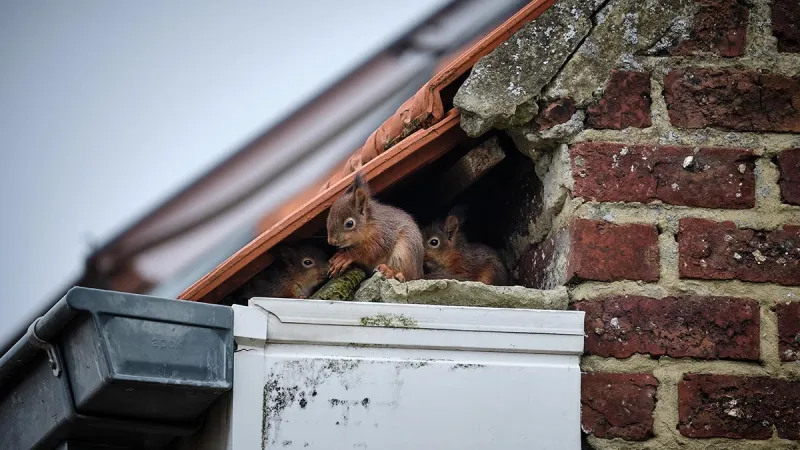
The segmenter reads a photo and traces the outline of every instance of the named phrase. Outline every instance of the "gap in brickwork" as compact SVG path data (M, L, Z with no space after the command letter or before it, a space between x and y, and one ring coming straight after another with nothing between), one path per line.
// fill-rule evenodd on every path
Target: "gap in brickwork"
M512 273L516 266L514 239L528 236L528 224L537 220L541 211L542 195L542 183L537 176L534 162L516 150L510 139L502 133L489 133L481 138L472 140L448 153L435 163L402 180L381 194L379 200L400 207L414 216L421 228L438 219L443 219L452 208L458 206L464 208L466 216L462 229L469 241L482 243L499 250L507 267ZM472 185L452 198L442 201L441 189L442 175L471 150L488 142L500 147L506 156L501 162L476 179ZM512 285L518 281L512 277Z

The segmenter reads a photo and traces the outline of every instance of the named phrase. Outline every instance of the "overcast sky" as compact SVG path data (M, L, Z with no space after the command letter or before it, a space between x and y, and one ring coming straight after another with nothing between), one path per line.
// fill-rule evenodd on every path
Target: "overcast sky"
M21 321L78 275L91 242L101 244L269 125L441 5L446 0L240 0L232 3L215 0L82 0L39 2L21 0L0 2L0 237L0 343L15 321Z

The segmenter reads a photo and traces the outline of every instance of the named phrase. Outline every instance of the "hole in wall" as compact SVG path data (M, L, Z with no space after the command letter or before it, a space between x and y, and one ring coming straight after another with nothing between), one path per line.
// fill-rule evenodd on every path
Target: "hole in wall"
M501 132L493 132L476 139L467 139L432 163L405 177L375 196L378 201L401 208L413 216L421 229L436 219L444 219L450 210L457 205L465 207L466 220L460 227L469 241L482 243L499 250L510 275L514 273L517 265L517 257L526 249L514 248L528 236L529 225L541 215L543 186L536 173L534 162L517 150L510 138ZM479 175L466 175L466 179L473 177L472 183L462 190L454 191L446 175L455 171L469 153L482 146L492 146L495 152L498 147L504 156L501 161ZM300 237L311 238L315 243L325 246L329 256L334 250L326 245L325 213L284 241L289 244ZM226 298L224 304L246 304L249 299L245 282ZM274 264L267 267L263 272L279 269L280 265ZM517 279L511 276L510 284L517 284Z

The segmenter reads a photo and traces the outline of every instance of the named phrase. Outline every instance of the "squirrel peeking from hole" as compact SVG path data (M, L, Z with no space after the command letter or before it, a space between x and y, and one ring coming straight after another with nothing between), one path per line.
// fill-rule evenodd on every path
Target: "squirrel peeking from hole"
M271 297L304 299L310 297L313 293L327 278L328 268L327 252L310 241L303 241L292 245L283 244L274 249L275 261L266 269L249 280L240 290L236 297L247 299L253 297Z
M424 261L426 272L425 279L452 279L462 281L476 281L489 285L506 285L508 281L508 273L497 251L490 247L479 243L469 243L459 226L464 223L464 206L457 206L451 210L446 219L436 221L424 229L425 248Z
M290 245L281 245L275 249L275 263L251 279L239 290L237 297L248 298L257 296L307 299L330 277L338 276L354 263L370 271L379 271L387 278L393 278L401 282L419 279L449 279L461 281L475 281L490 285L506 285L509 280L507 271L497 251L486 245L469 242L461 228L464 222L465 208L461 206L454 207L445 219L433 222L422 232L412 216L400 209L375 200L361 175L357 173L351 185L331 206L327 219L327 239L329 244L337 248L336 254L328 260L326 251L309 240Z
M368 186L359 173L356 173L352 184L331 206L327 220L328 243L339 249L330 260L330 275L335 276L341 273L352 264L358 264L370 271L377 270L387 278L393 278L401 282L423 278L423 260L424 250L421 232L415 220L406 212L398 208L381 203L373 198Z

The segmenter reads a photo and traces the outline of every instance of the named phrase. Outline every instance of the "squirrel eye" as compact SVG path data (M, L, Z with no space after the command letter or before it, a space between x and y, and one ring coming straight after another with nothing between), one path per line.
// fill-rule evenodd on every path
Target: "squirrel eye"
M429 245L432 247L438 247L439 243L439 241L437 238L433 238L429 240Z
M355 222L352 218L348 218L345 222L345 224L344 225L346 229L351 229L355 226Z
M307 267L309 267L313 266L314 262L310 259L309 260L308 258L303 260L303 265Z

